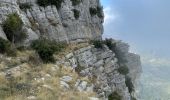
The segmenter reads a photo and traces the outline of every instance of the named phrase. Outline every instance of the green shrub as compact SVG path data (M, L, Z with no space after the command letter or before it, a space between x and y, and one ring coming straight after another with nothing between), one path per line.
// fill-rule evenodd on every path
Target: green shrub
M6 53L8 49L9 51L10 46L10 42L4 39L0 38L0 53L4 54L5 53Z
M91 8L89 9L90 11L91 16L93 16L97 14L97 9L95 8Z
M10 86L2 85L0 87L0 99L3 100L7 97L9 97L11 95L11 91L9 87Z
M103 41L99 40L95 40L90 42L96 47L94 48L98 48L102 49L103 47Z
M42 61L41 60L39 57L40 56L36 53L32 53L34 54L29 55L28 61L31 66L36 66L40 65Z
M104 17L102 11L103 13L103 8L98 6L97 6L96 10L97 8L97 15L99 18L103 18Z
M59 9L60 8L63 1L64 0L37 0L37 4L40 6L41 6L45 7L50 5L54 5Z
M23 3L19 4L20 9L26 11L26 10L31 8L32 5L28 3Z
M126 66L121 66L118 68L118 72L123 75L127 75L129 72L129 68Z
M98 8L92 8L92 7L89 9L91 16L95 16L96 14L99 18L103 18L104 17L102 11L103 13L103 8L98 6L96 7Z
M15 57L17 55L16 51L17 53L17 50L15 46L11 46L7 51L6 53L8 57L9 56Z
M52 0L37 0L37 4L40 6L46 7L47 6L51 4L50 1Z
M110 50L114 50L116 46L116 44L112 42L112 39L105 39L104 43L107 45Z
M81 0L70 0L72 1L72 5L75 6L81 3Z
M114 92L108 96L108 100L122 100L122 97L116 92Z
M46 39L38 39L40 40L36 40L32 42L31 47L36 50L43 62L47 63L52 62L54 62L54 59L53 54L55 53L59 53L65 46L65 44L61 43L57 43L54 41L53 41Z
M51 5L55 5L58 9L60 8L63 1L64 0L48 0L51 1Z
M5 54L7 54L7 56L16 56L16 48L15 47L11 45L11 43L7 40L0 38L0 53Z
M80 15L80 11L76 9L73 9L75 19L79 19Z
M24 41L22 40L26 39L27 35L22 29L23 23L18 14L16 13L12 13L14 14L9 14L7 18L3 23L3 29L9 41L13 42L14 43Z
M24 51L30 48L26 47L27 46L18 46L20 47L15 48L20 51Z
M129 93L132 93L134 90L134 86L130 77L126 76L125 82L127 87L128 87Z

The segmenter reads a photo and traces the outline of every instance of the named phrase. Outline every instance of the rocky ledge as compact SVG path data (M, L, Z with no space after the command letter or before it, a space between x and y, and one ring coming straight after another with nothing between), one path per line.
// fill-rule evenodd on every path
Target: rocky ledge
M39 58L34 58L35 61L32 62L32 54L28 53L20 54L20 57L8 58L1 56L0 60L1 60L0 64L1 72L0 76L10 80L11 77L18 79L19 76L21 79L18 84L24 84L21 82L28 82L25 84L29 84L31 89L33 88L33 90L29 90L29 92L34 91L34 93L30 93L27 97L21 97L24 98L29 98L33 97L33 100L39 99L41 94L35 90L41 90L44 88L53 92L49 92L47 96L52 95L51 98L53 98L57 95L62 95L57 97L59 100L66 97L64 95L68 98L64 100L69 100L75 96L74 93L78 93L77 99L82 96L85 100L107 100L110 94L116 91L122 98L122 100L132 100L132 97L135 92L133 90L133 94L129 92L129 88L126 83L126 76L120 73L118 70L121 67L120 62L120 58L116 56L118 56L120 52L124 52L124 56L121 56L126 59L126 64L130 71L128 76L132 79L134 85L137 78L136 76L140 76L141 69L140 58L138 55L134 54L128 52L127 44L116 40L116 45L115 49L119 51L119 53L109 49L106 45L102 48L95 48L94 45L86 45L82 47L78 48L77 45L73 50L65 52L55 56L56 62L53 64L37 64L33 64L33 62L37 63ZM73 94L66 96L67 92L65 91L73 92ZM55 94L51 94L56 91L57 88L57 92ZM24 94L20 96L25 96ZM31 60L30 58L31 55ZM43 93L46 91L42 92Z

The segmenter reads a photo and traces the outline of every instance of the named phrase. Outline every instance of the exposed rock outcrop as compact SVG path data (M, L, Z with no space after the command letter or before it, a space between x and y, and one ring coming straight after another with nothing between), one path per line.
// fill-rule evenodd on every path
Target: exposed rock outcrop
M115 53L110 50L105 46L104 49L97 49L92 46L87 46L89 47L85 47L66 55L66 61L63 61L64 63L68 60L71 66L76 66L76 68L79 68L79 72L81 76L87 77L87 76L93 80L94 82L94 86L93 91L95 91L98 95L98 97L103 99L104 100L113 92L118 90L123 97L123 100L131 100L131 98L127 86L126 88L125 80L125 76L120 74L119 73L117 70L119 67L118 60L115 56ZM136 70L136 69L137 68L133 69ZM139 64L138 66L140 66Z
M129 46L128 44L121 41L113 41L116 43L116 47L115 52L117 56L119 59L119 63L120 65L124 64L130 69L129 76L131 77L134 84L137 83L134 81L139 78L141 73L142 73L142 69L141 65L140 56L136 54L132 53L129 52Z
M36 2L38 0L0 0L0 24L2 25L3 21L6 19L7 15L16 12L18 13L24 23L24 28L27 32L29 36L27 40L31 40L36 39L41 36L44 36L48 38L53 39L57 41L71 41L80 40L82 41L90 39L101 39L101 36L103 32L103 27L102 25L103 21L103 17L98 17L97 15L93 16L90 15L90 11L89 10L92 6L93 8L100 7L101 7L99 0L81 0L80 4L73 6L71 0L63 0L62 5L61 3L61 8L57 9L54 5L50 5L46 7L42 7L38 6ZM32 8L24 10L20 9L20 5L25 3L30 4ZM80 16L77 20L74 16L74 14L73 9L77 9L80 12ZM0 25L0 37L6 38L3 31Z

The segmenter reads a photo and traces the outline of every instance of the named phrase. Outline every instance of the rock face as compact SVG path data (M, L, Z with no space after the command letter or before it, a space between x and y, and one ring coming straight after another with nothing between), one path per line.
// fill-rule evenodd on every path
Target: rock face
M140 56L136 54L132 53L129 52L129 45L126 43L119 41L113 41L116 42L116 47L115 52L118 58L121 59L119 63L121 64L119 65L124 64L130 69L129 75L132 79L133 83L137 83L134 81L139 78L140 74L142 73L142 69L141 65Z
M28 33L28 38L26 42L37 39L41 36L58 41L66 41L66 42L91 40L95 39L100 40L102 39L103 27L102 22L103 24L103 12L101 12L102 16L94 15L94 16L90 14L90 8L96 8L101 7L99 0L81 0L80 4L74 6L70 0L63 0L62 5L61 3L61 8L57 9L56 6L51 5L46 7L41 7L37 5L36 0L0 0L0 37L7 39L5 34L2 28L2 24L9 14L17 12L20 17L24 23L23 29ZM86 81L78 80L75 84L76 89L80 91L95 91L99 97L103 100L107 100L108 96L115 91L119 92L123 98L123 100L131 100L131 96L125 83L125 76L120 74L117 69L123 64L127 66L130 70L129 76L131 77L134 84L138 76L140 76L141 70L141 65L140 58L137 54L129 53L129 45L125 43L118 41L112 41L116 43L115 50L111 50L106 46L102 49L97 49L93 47L95 46L90 45L86 47L71 52L64 57L64 59L60 59L60 61L57 61L56 64L62 64L66 66L70 66L78 72L82 77L87 77L91 80L93 84L90 84ZM60 80L60 85L66 89L72 88L67 84L74 79L70 76L63 76ZM32 8L28 9L20 9L20 4L30 4ZM74 15L74 9L80 11L80 16L77 20ZM18 67L11 70L11 71L15 72L19 70L20 72L20 67ZM96 98L91 98L91 100L99 100Z
M56 7L52 5L45 7L41 7L36 4L37 0L0 0L0 23L1 25L6 18L8 16L6 15L16 12L19 14L21 18L24 23L24 28L28 34L29 35L28 40L31 40L36 39L41 36L44 36L48 38L53 39L57 41L68 41L66 42L80 40L97 39L101 39L101 36L103 32L103 27L102 25L103 21L103 17L99 17L96 15L92 16L90 13L89 8L93 7L91 8L101 7L99 0L81 0L80 4L73 6L71 0L63 0L62 5L61 3L61 8L57 9ZM22 10L19 6L26 3L30 4L31 8L30 9ZM73 8L79 11L80 11L80 16L77 20L74 16ZM1 26L0 27L0 37L6 38Z
M123 98L123 100L131 100L131 97L127 87L125 83L125 76L120 74L119 73L117 69L119 68L118 60L115 55L115 53L110 50L109 50L107 46L104 47L104 49L97 49L93 47L95 46L87 46L89 47L85 47L66 55L65 60L64 62L69 61L71 67L72 66L76 66L75 69L80 69L78 70L81 76L88 77L92 79L94 87L93 90L94 91L97 93L99 98L102 98L102 100L106 100L108 96L109 95L115 91L119 91L119 92ZM131 66L134 67L132 71L132 72L129 73L135 76L138 73L135 73L136 71L138 72L138 68L137 68L133 66ZM140 67L140 60L136 62L134 62L134 66L135 64ZM78 87L80 91L84 90L83 85L79 86L81 87ZM131 58L137 59L135 57L135 56ZM131 59L128 61L133 61L133 59ZM128 65L132 65L133 65L132 63ZM123 48L122 50L124 50Z

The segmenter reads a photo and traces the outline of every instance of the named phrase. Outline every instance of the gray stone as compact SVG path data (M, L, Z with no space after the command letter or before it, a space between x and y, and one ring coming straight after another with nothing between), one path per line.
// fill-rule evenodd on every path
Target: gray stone
M97 16L91 16L89 10L90 7L95 7L100 6L101 8L100 2L97 0L90 0L82 1L82 3L77 6L76 5L76 9L80 11L80 15L79 19L75 19L74 16L72 9L75 9L70 0L64 0L60 9L59 10L54 6L40 7L36 4L36 0L0 0L0 24L6 19L6 15L16 12L19 14L24 23L24 29L28 29L32 28L34 30L28 31L27 31L29 36L28 41L36 38L40 36L44 36L48 38L53 39L57 41L64 41L68 42L71 41L82 40L84 41L88 39L101 39L101 38L103 31L103 26L102 24L104 19ZM32 4L31 9L27 9L26 11L20 9L19 6L20 3L28 3ZM0 37L6 38L6 37L0 27Z
M70 82L72 79L72 77L68 76L64 76L61 78L59 79L65 82Z
M83 81L78 85L77 90L79 90L81 92L86 90L87 86L87 82L85 81Z
M60 81L60 86L67 90L68 89L71 87L65 82L63 81Z

